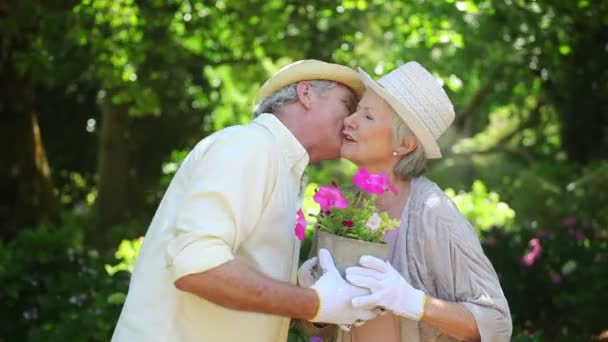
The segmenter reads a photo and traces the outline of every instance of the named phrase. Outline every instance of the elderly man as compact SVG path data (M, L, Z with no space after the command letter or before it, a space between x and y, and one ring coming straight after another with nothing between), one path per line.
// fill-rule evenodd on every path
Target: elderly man
M202 140L184 161L169 187L148 230L132 276L129 292L113 336L113 341L286 341L290 317L319 322L346 324L373 318L372 311L352 309L351 299L368 292L347 283L335 269L329 253L319 253L320 264L325 273L310 289L295 286L300 243L294 233L296 217L305 187L303 173L308 164L339 157L342 140L343 119L351 113L364 89L357 73L346 67L313 60L295 62L280 70L259 89L253 123L224 129Z

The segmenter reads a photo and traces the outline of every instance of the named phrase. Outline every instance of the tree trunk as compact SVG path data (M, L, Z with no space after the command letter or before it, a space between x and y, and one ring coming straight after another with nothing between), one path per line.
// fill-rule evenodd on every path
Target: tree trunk
M101 101L101 125L98 158L98 186L97 209L97 223L100 228L105 229L113 225L124 222L128 215L128 190L129 158L128 143L129 139L128 128L128 117L126 107L113 104L111 100L111 94L108 93Z
M29 83L26 78L18 76L9 60L2 67L0 75L0 92L2 96L0 103L0 145L5 147L0 157L0 239L12 239L20 229L39 225L43 223L57 223L60 219L60 209L58 201L54 195L50 173L36 112L34 110L34 96Z

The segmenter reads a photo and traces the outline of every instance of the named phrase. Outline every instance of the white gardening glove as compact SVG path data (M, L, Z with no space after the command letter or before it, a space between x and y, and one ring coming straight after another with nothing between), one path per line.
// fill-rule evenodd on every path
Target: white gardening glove
M298 286L305 288L309 288L315 283L316 279L314 275L314 269L318 261L318 257L313 257L302 264L298 270L297 277Z
M354 285L370 289L371 294L353 299L352 303L355 308L370 309L377 307L388 309L397 315L403 316L416 321L420 320L424 314L424 308L426 300L426 296L424 292L414 288L387 262L372 256L361 256L360 261L361 266L350 267L346 269L346 279Z
M317 272L316 268L318 261L318 257L313 257L302 264L298 270L297 278L298 286L308 288L313 285L317 281L316 276ZM340 324L339 327L343 330L348 332L351 328L351 324ZM361 326L366 321L359 320L354 323L355 326Z
M319 265L322 270L322 275L317 282L310 287L316 291L319 298L319 308L317 314L309 321L338 324L344 329L348 329L350 324L359 323L375 318L376 314L371 309L361 308L355 309L352 305L353 298L368 295L369 291L365 289L351 285L345 280L344 280L335 266L332 258L328 250L320 248L318 257Z

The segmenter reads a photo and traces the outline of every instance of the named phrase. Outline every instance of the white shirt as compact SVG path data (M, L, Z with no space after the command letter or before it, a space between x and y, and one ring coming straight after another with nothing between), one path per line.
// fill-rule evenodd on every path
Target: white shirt
M303 172L309 160L306 150L283 124L273 114L262 114L250 124L232 127L219 131L199 142L184 161L168 188L147 232L133 271L128 295L113 336L112 341L248 341L253 342L286 341L290 319L271 315L230 310L212 303L195 295L177 290L172 283L185 275L203 272L236 258L271 278L295 284L300 244L294 233L296 211L301 205L303 189Z

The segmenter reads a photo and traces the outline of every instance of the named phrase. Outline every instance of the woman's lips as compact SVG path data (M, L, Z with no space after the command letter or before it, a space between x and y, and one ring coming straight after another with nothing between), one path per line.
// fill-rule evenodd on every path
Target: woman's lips
M348 142L356 142L356 141L351 135L347 133L343 133L344 140Z

